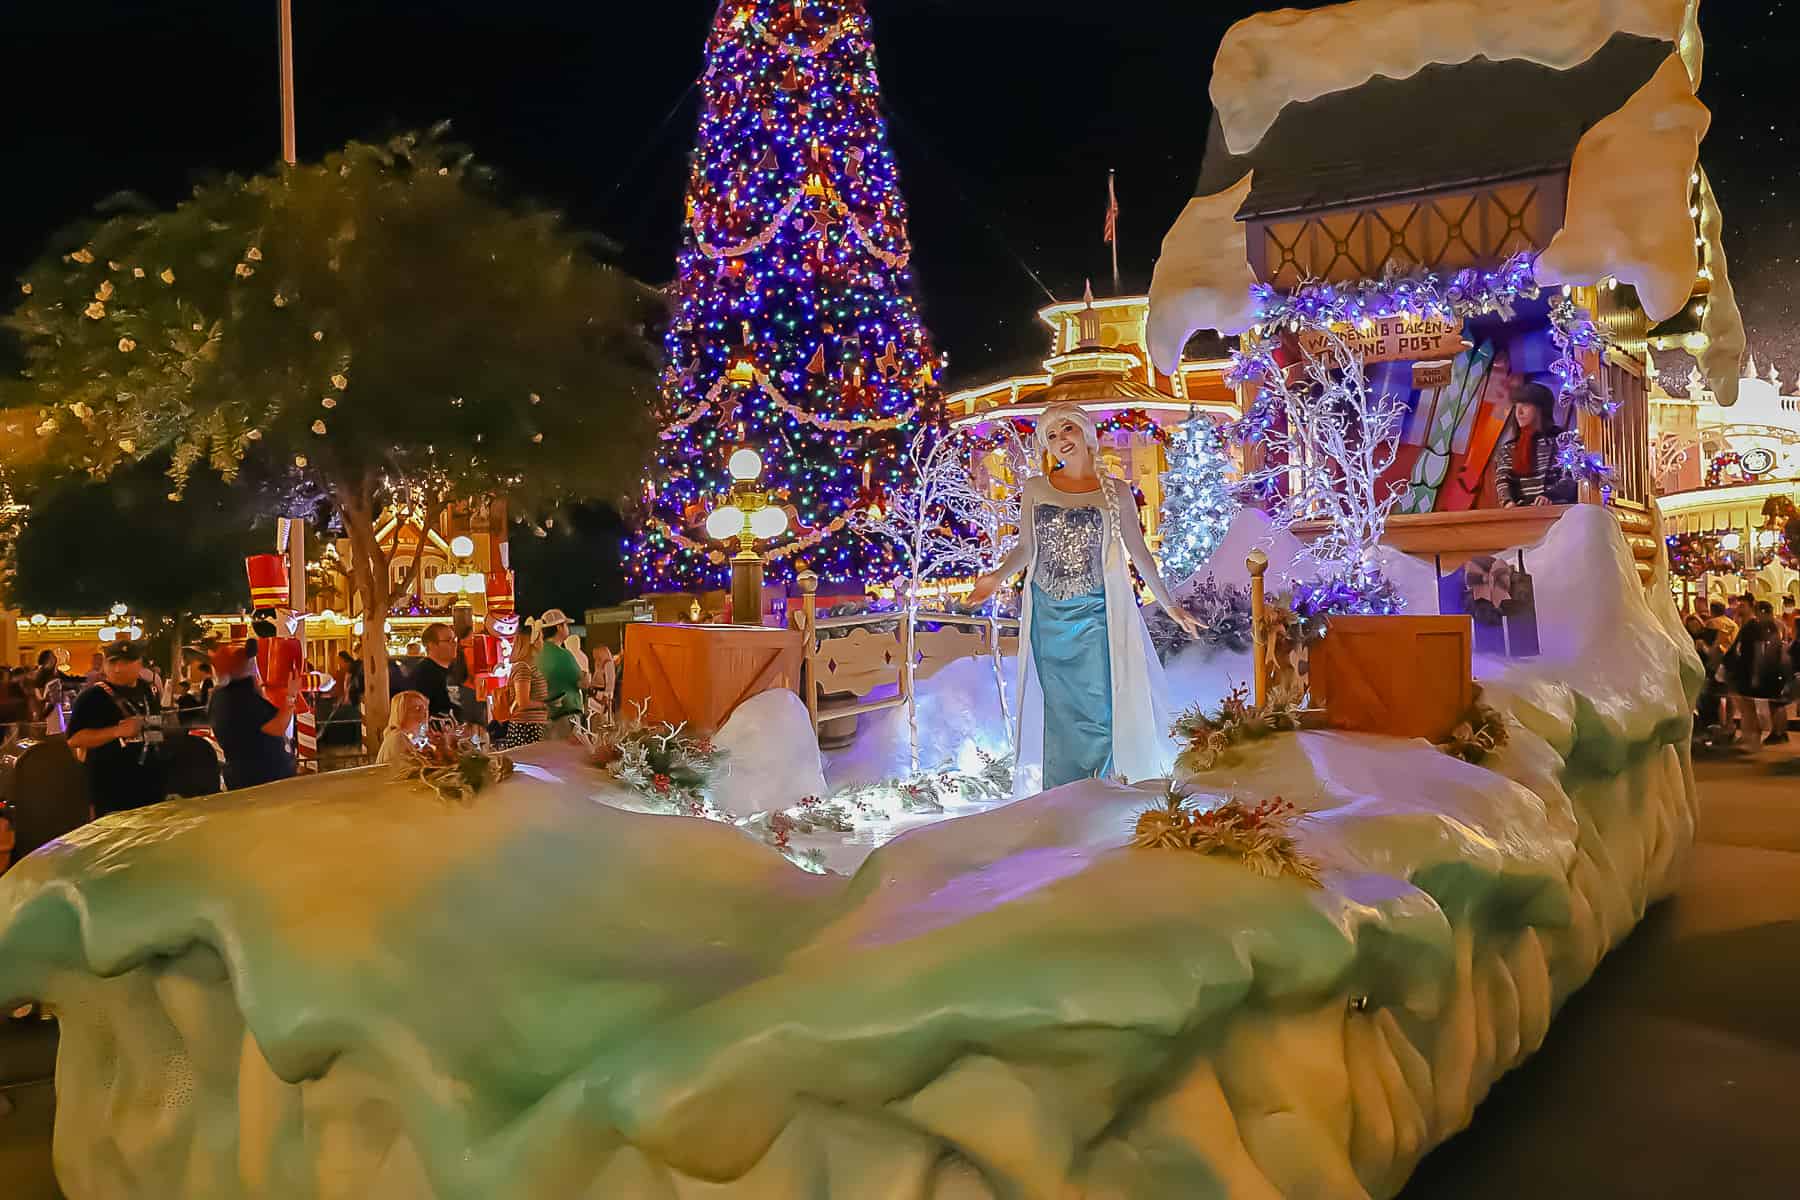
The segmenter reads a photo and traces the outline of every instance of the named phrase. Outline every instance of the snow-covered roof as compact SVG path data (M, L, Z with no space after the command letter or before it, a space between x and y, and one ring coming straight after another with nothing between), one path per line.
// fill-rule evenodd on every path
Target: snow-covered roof
M1199 191L1166 237L1151 294L1151 349L1158 366L1174 361L1195 328L1240 333L1251 323L1245 214L1341 202L1424 187L1445 188L1541 169L1570 170L1564 230L1539 261L1542 281L1592 285L1608 274L1636 287L1652 320L1665 320L1690 300L1706 248L1711 277L1703 327L1711 343L1700 358L1722 402L1734 396L1744 334L1717 237L1719 216L1697 156L1710 116L1696 96L1703 52L1694 0L1354 0L1327 8L1258 14L1228 31L1213 66L1214 137ZM1410 103L1425 133L1380 155L1357 150L1363 160L1400 157L1403 163L1356 161L1340 173L1317 168L1348 160L1342 138L1321 129L1386 97L1397 104L1427 89L1451 98ZM1312 157L1258 153L1287 111L1336 95L1338 101L1298 113L1298 128L1316 124ZM1495 71L1539 79L1539 85L1475 86ZM1460 144L1429 135L1434 121L1462 137ZM1558 113L1545 113L1545 90L1561 96ZM1377 174L1395 191L1367 190ZM1579 134L1572 153L1558 129ZM1438 178L1399 179L1423 169ZM1551 85L1542 69L1567 73Z
M1378 76L1405 80L1430 63L1460 65L1481 56L1493 62L1520 59L1563 71L1590 60L1616 33L1632 34L1673 44L1698 87L1703 49L1697 25L1697 0L1380 0L1355 0L1307 11L1288 9L1257 14L1235 24L1224 37L1212 70L1211 99L1221 118L1229 150L1240 155L1258 144L1286 105L1354 88ZM1472 106L1476 120L1490 97L1482 96Z
M1524 60L1491 61L1482 57L1457 65L1429 64L1403 79L1376 77L1350 90L1288 104L1253 148L1238 155L1229 151L1220 114L1214 114L1197 194L1220 192L1254 170L1254 185L1237 215L1245 220L1568 170L1585 131L1622 107L1669 56L1667 43L1620 33L1588 61L1563 71ZM1493 105L1494 120L1473 112L1462 118L1441 119L1468 108L1470 96L1505 97L1504 107Z

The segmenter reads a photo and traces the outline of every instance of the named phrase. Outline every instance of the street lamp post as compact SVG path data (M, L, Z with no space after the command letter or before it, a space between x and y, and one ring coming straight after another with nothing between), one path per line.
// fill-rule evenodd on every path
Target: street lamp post
M451 540L450 547L452 558L451 569L436 576L433 587L441 595L452 600L452 623L459 638L468 636L474 627L471 596L485 594L488 580L472 560L475 550L474 541L465 535L460 535Z
M728 465L734 483L724 502L709 515L706 525L709 536L728 544L735 538L740 545L732 560L732 612L735 625L760 625L762 610L763 561L754 549L756 540L777 538L789 528L786 512L773 502L767 489L759 484L764 462L755 451L745 446L732 453Z
M282 148L283 160L289 166L297 165L297 154L295 130L295 103L293 57L293 34L291 0L278 0L279 60Z

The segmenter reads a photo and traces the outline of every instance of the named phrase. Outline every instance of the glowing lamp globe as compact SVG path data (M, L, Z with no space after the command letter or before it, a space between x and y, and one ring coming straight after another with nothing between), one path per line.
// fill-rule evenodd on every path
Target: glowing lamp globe
M1742 544L1742 535L1734 531L1721 536L1719 544L1724 551L1733 552L1739 550Z
M709 535L718 540L727 540L738 536L742 531L744 520L743 512L735 506L727 505L714 510L707 519L706 528Z
M123 616L127 613L128 609L126 605L122 603L115 603L109 610L111 615L116 616Z
M484 574L480 572L472 572L462 577L462 591L468 593L483 593L486 589L486 579Z
M751 530L758 539L770 539L778 537L788 528L788 518L783 508L769 507L754 512L751 517Z
M31 616L30 621L30 625L41 627L47 625L48 621L47 615L42 613L36 613Z
M113 642L117 640L117 630L111 626L102 626L97 632L98 639L104 644Z
M728 468L734 480L745 482L753 481L760 477L764 465L761 457L754 449L742 448L733 453L728 464Z
M471 538L465 535L459 535L451 541L450 546L453 554L460 558L467 558L473 555L475 546Z
M461 590L462 580L459 574L452 572L445 572L438 575L434 582L434 587L437 592L444 595L456 594Z

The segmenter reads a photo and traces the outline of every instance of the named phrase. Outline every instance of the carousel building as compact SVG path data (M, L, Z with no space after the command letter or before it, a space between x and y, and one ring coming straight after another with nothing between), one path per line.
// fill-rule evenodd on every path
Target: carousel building
M1690 375L1682 395L1674 395L1658 384L1650 397L1660 505L1670 543L1672 566L1684 603L1699 603L1749 591L1768 596L1800 595L1800 573L1785 528L1800 502L1800 398L1773 366L1760 378L1753 359L1738 384L1736 404L1725 408L1697 371Z

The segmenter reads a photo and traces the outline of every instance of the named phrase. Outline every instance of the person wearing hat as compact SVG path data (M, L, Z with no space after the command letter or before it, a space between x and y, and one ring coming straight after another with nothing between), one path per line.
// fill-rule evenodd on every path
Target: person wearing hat
M538 624L542 642L536 664L546 683L548 715L553 737L567 729L567 722L583 712L581 668L565 644L569 633L569 617L558 608L553 608L544 613Z
M300 691L301 673L290 674L282 704L273 703L264 695L258 675L255 649L253 644L227 644L214 649L210 658L217 678L207 709L213 734L225 756L225 779L228 790L239 790L294 776L294 759L286 737Z
M1550 389L1539 383L1523 382L1512 393L1515 436L1500 447L1495 466L1496 489L1501 507L1560 505L1573 504L1578 500L1578 483L1571 473L1558 462L1557 438L1562 431L1555 425L1555 398Z
M139 650L133 642L117 641L104 648L102 677L84 688L76 699L70 715L67 742L71 749L83 755L92 808L96 816L144 807L164 800L165 764L152 747L145 727L159 711L158 699L143 680Z

